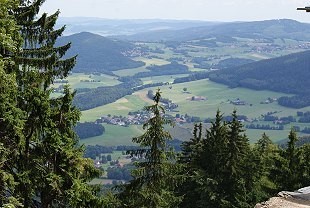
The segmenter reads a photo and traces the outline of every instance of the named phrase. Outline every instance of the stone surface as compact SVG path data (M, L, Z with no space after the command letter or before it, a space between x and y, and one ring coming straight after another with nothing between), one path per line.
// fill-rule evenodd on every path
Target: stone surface
M265 202L256 205L255 208L310 208L310 187L306 187L293 192L283 191L278 194L278 197L274 197Z

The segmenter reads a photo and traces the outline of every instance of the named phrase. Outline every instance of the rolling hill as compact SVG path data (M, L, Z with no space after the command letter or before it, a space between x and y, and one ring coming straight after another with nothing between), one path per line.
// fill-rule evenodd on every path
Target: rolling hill
M62 45L68 42L72 42L72 45L70 49L67 54L67 56L73 56L78 54L77 63L72 72L102 72L111 71L128 68L134 68L145 65L144 63L135 61L123 55L122 52L134 49L134 45L124 41L114 40L98 35L86 32L80 33L60 38L57 44Z
M263 39L276 38L286 38L300 40L310 40L310 24L302 23L294 20L284 19L279 20L271 20L248 22L237 22L197 27L188 28L179 30L173 30L157 31L141 33L133 35L118 37L124 39L138 41L185 41L202 39L226 36L234 37Z
M306 51L304 52L296 53L276 58L259 61L237 67L212 72L209 76L210 80L225 84L231 87L244 87L259 90L268 90L286 93L294 94L297 96L289 97L284 97L279 100L279 104L289 107L300 108L305 107L310 105L310 51Z

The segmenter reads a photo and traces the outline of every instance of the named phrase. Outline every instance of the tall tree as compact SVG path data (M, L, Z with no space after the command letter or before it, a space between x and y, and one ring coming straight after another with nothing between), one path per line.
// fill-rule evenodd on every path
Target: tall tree
M250 149L249 143L247 138L245 134L243 134L244 130L242 125L237 116L236 110L234 110L232 114L232 120L229 124L229 130L227 134L228 138L227 147L225 171L223 184L223 188L226 192L226 196L227 196L226 200L231 204L238 207L239 206L244 207L248 205L243 203L247 201L244 197L246 196L244 185L247 183L244 179L244 173L248 170L244 170L245 164L245 160Z
M3 198L10 196L19 200L25 208L32 207L98 207L102 206L103 201L96 196L96 191L86 183L100 173L95 168L91 160L82 158L84 149L78 145L78 140L73 130L74 126L79 119L80 113L72 104L73 95L67 86L62 97L51 98L51 84L55 78L65 77L75 64L75 57L68 59L62 59L70 44L63 46L55 47L55 42L65 28L54 29L59 12L49 16L45 14L37 18L43 0L32 1L28 0L15 1L11 0L1 0L0 7L1 11L0 16L5 21L0 21L1 26L0 31L0 38L5 41L0 43L1 62L1 69L0 74L1 78L0 85L1 91L0 102L0 120L1 124L0 131L0 141L1 151L9 149L2 156L0 186L1 196L0 206L6 203ZM19 33L23 39L23 50L20 50ZM10 183L6 180L3 176L10 176Z
M148 207L152 208L167 207L176 207L180 201L180 197L175 197L173 191L177 181L174 172L176 172L176 166L174 163L174 154L167 146L166 142L172 138L169 132L165 130L164 126L172 123L164 118L164 112L165 114L164 108L160 106L159 102L161 97L161 93L159 89L154 96L154 105L145 107L145 110L149 112L152 116L142 127L147 130L142 136L133 138L133 142L140 144L141 149L130 151L131 155L139 156L140 160L136 164L136 169L132 172L133 180L126 184L123 191L120 195L123 201L125 207Z
M286 161L287 167L282 170L284 170L283 175L283 179L282 183L285 190L295 190L301 187L300 178L302 178L301 164L302 162L301 149L296 146L296 141L297 143L298 139L296 132L292 128L289 134L287 146L287 147L285 151L284 151L282 155L283 157Z
M188 141L183 142L181 146L182 147L182 151L177 162L181 164L181 171L179 174L185 176L183 181L181 185L176 189L177 196L183 196L182 202L178 207L184 207L191 208L197 207L197 203L200 199L200 190L198 190L199 184L197 179L199 176L198 171L199 173L199 168L197 165L201 151L202 146L202 142L204 138L202 135L203 128L201 123L199 124L194 124L193 137Z
M224 178L226 159L225 154L227 153L228 137L228 127L227 123L223 121L223 117L222 113L218 109L216 116L215 121L211 123L211 127L207 130L206 137L203 141L202 151L198 160L199 162L198 166L200 167L201 171L202 181L204 181L199 189L200 194L199 207L205 207L222 206L222 202L225 198L225 191L221 189L223 185L223 176Z
M0 167L0 206L5 204L6 206L13 205L17 207L18 203L17 199L9 195L10 191L14 189L16 184L11 173L7 168L7 166L10 162L18 153L18 147L20 146L20 142L18 138L22 136L21 130L24 126L23 117L23 112L15 106L18 104L16 102L18 94L16 82L16 77L14 73L10 73L14 67L14 62L13 57L19 49L21 45L21 39L19 35L19 29L12 12L19 4L13 0L0 0L0 93Z

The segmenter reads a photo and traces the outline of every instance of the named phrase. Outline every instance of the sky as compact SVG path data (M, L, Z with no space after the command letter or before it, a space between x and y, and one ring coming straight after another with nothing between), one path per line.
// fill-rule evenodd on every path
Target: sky
M47 0L43 6L41 11L52 13L58 9L62 12L60 16L67 17L98 17L110 19L170 19L193 20L218 21L223 21L227 22L234 21L249 21L273 19L294 19L303 22L310 22L310 14L303 11L297 11L296 8L301 7L310 6L310 0Z

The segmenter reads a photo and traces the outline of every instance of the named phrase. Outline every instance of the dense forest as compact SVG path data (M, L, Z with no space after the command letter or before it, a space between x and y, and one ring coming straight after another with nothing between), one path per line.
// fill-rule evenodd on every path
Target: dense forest
M293 190L310 184L310 146L306 137L298 146L298 140L295 130L291 130L285 146L281 148L273 143L264 133L255 145L250 145L242 124L238 119L237 112L233 112L229 120L225 121L220 111L216 112L216 118L205 131L200 123L195 125L192 138L182 143L180 153L176 154L170 145L177 145L164 126L173 125L165 116L165 109L160 105L161 95L160 89L154 95L154 104L143 109L153 115L143 126L144 133L131 140L139 146L127 151L128 155L137 158L130 172L115 173L128 177L129 181L118 185L112 192L101 192L100 186L92 186L89 182L102 174L100 169L95 168L93 160L82 156L89 154L93 158L93 152L110 152L109 148L93 146L86 153L84 147L79 145L79 140L73 129L79 122L80 112L73 104L74 95L79 99L85 96L85 106L88 99L95 99L87 96L86 92L77 94L70 91L69 87L65 85L63 95L55 98L51 96L52 91L50 87L54 80L67 77L76 63L76 56L70 57L64 56L72 44L54 45L66 27L54 29L59 12L49 15L45 13L39 15L40 8L45 0L29 1L0 0L0 24L1 28L0 43L0 207L31 208L68 207L76 208L87 207L121 208L126 207L172 208L211 207L252 207L258 202L270 197L281 190ZM125 82L117 87L131 89L139 85L139 82ZM101 160L108 161L112 158L101 156ZM109 94L100 96L101 101ZM116 90L109 93L117 93Z
M52 99L50 86L56 78L66 78L73 67L77 56L69 57L64 56L72 44L68 43L55 47L55 43L66 27L55 29L54 27L58 17L59 11L49 15L45 13L39 15L40 8L45 0L30 1L0 0L0 87L1 91L0 100L0 207L22 207L26 208L35 207L94 207L103 206L103 200L95 194L97 188L90 186L87 182L100 175L100 171L95 168L92 160L83 157L84 148L78 145L79 141L73 130L73 128L79 120L80 112L72 103L74 94L70 91L68 86L64 87L63 95Z

